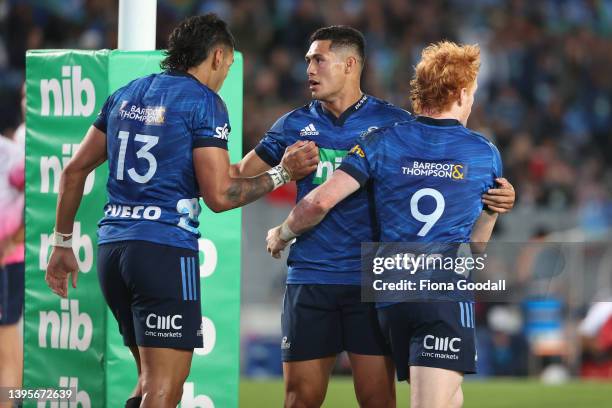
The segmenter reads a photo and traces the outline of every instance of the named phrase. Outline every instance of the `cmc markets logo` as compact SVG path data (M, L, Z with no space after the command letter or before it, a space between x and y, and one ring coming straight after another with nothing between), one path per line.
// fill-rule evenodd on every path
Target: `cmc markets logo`
M183 394L181 399L180 408L214 408L215 406L211 398L206 395L195 395L195 386L193 382L186 382L183 387Z
M41 116L51 116L51 99L53 102L53 116L81 116L88 117L93 113L96 102L95 88L90 78L82 78L82 68L79 64L72 66L62 66L61 71L61 81L55 78L49 79L41 79L40 84L41 106Z
M462 339L455 337L456 338L444 337L444 338L431 335L426 335L423 342L424 348L428 350L443 351L450 351L457 354L460 350L460 345L455 346L456 343L460 343Z
M176 330L182 329L181 321L183 317L180 315L167 315L163 316L150 313L146 318L146 326L152 329L167 330L171 329Z
M58 385L60 389L70 389L76 394L70 398L71 402L63 401L60 402L56 401L47 402L40 400L37 404L37 408L91 408L91 400L89 395L86 391L78 389L79 378L75 377L60 376Z
M79 144L62 144L61 156L42 156L40 159L40 177L41 181L40 190L41 193L53 193L57 194L59 190L60 177L63 170L77 150L78 150ZM93 189L95 177L95 171L92 171L87 177L85 182L83 194L88 195Z
M38 343L41 348L63 349L70 350L86 351L91 344L93 331L93 326L91 317L86 313L80 313L79 308L79 300L74 300L62 299L60 302L60 311L39 311L39 318Z

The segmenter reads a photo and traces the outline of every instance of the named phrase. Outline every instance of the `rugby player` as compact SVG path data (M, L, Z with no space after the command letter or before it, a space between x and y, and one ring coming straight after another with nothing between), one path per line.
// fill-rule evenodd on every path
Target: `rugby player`
M361 302L360 285L360 243L373 241L377 235L369 204L372 195L362 188L337 205L318 226L298 237L289 254L287 283L282 312L282 353L286 406L320 407L324 400L331 371L338 353L348 351L357 399L361 407L390 407L395 405L393 365L378 323L374 304ZM300 139L315 141L319 148L319 163L316 172L298 182L297 202L329 178L359 137L369 131L411 119L410 113L362 92L360 82L365 60L365 41L361 32L346 26L332 26L319 29L312 34L306 58L308 83L313 101L284 115L276 122L257 146L232 168L233 175L252 176L278 164L285 147ZM496 211L505 212L513 206L515 192L507 181L500 178L503 188L491 191L483 197Z
M186 19L171 33L167 55L160 65L166 71L137 79L113 93L106 101L98 117L88 131L78 151L62 173L53 238L53 248L45 279L53 291L63 297L67 296L69 274L76 289L78 269L71 242L74 218L81 201L85 179L90 172L107 160L109 164L108 199L98 231L98 274L103 294L118 323L125 345L129 347L136 361L139 376L137 385L126 407L175 407L181 398L183 384L190 370L193 349L202 347L200 294L197 244L201 194L208 207L217 212L245 205L290 180L302 177L316 169L318 153L314 143L299 142L287 149L279 165L256 177L244 179L230 177L227 147L230 127L226 106L218 94L233 61L234 39L226 24L213 14Z
M307 235L315 225L325 222L342 200L364 190L364 186L371 184L380 242L460 243L473 241L486 242L490 237L497 215L483 207L481 196L494 186L502 171L501 159L497 148L483 136L465 127L472 108L480 63L480 52L477 45L459 46L448 41L428 46L423 52L411 85L411 96L415 113L419 115L413 119L370 132L362 137L339 168L328 181L305 196L292 211L285 222L268 233L268 249L274 257L294 238ZM460 407L463 402L461 384L464 373L474 373L476 354L474 335L473 302L469 302L410 302L385 304L377 310L382 329L390 346L399 381L411 379L411 407ZM435 347L439 339L451 339L452 347ZM452 172L422 170L444 168L451 165ZM431 299L431 293L422 293L424 298Z

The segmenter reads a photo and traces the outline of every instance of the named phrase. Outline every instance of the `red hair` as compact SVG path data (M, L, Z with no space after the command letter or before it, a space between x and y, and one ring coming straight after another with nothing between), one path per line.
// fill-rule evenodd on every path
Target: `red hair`
M480 67L480 49L478 45L460 45L447 41L443 41L428 46L422 52L422 57L415 70L415 75L410 84L412 105L415 113L432 112L438 113L448 110L460 97L461 89L473 87Z

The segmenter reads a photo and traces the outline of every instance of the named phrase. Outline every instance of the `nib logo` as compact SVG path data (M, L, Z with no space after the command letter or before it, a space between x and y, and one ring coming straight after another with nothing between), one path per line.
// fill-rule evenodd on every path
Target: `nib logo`
M214 404L210 397L206 395L195 395L195 388L194 383L190 382L186 382L183 387L183 393L180 406L182 408L214 408Z
M40 81L41 111L41 116L50 116L51 112L51 98L53 101L53 116L81 116L88 117L93 113L96 102L95 89L92 81L88 78L82 78L82 67L78 65L73 66L62 66L61 75L62 75L61 82L57 79L43 79Z
M74 300L62 299L60 302L61 311L39 311L39 320L38 343L41 348L63 349L85 351L89 348L92 340L93 326L91 317L86 313L79 313L79 300ZM46 340L50 337L50 345Z
M51 401L49 402L41 401L37 403L37 408L91 408L91 400L89 395L85 390L78 391L78 377L68 377L62 376L59 380L59 389L71 389L73 393L77 393L71 399L71 401Z
M53 193L57 194L59 191L60 177L64 167L65 167L76 152L78 150L79 144L62 144L62 148L61 157L55 156L42 156L40 159L40 174L41 182L40 193ZM86 179L84 187L83 195L88 195L93 189L95 177L95 171L92 171Z

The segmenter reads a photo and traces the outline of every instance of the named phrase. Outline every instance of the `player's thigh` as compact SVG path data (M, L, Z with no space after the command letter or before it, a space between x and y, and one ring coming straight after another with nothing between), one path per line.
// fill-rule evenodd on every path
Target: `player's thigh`
M355 390L358 400L362 406L391 407L395 407L395 374L393 361L390 356L380 355L365 355L352 353L348 353L349 359L351 364L353 379Z
M122 261L123 255L129 242L125 241L113 243L103 244L98 246L97 266L98 278L101 290L107 304L118 324L119 331L123 338L124 344L129 347L137 347L134 335L134 327L131 306L133 293L127 286L122 273Z
M362 302L361 297L361 287L356 285L338 285L338 302L340 303L342 324L342 337L343 349L350 353L362 355L381 356L390 355L389 345L382 332L378 319L375 304L371 302Z
M286 402L288 406L292 406L295 402L308 406L318 406L323 402L327 389L331 372L335 363L336 355L329 357L300 361L283 362L283 374L285 386Z
M409 371L411 348L411 342L414 331L414 327L412 319L411 303L399 303L393 305L377 309L378 319L381 331L390 349L390 358L392 361L399 381L409 380Z
M297 362L335 357L342 349L342 325L340 313L337 303L337 294L333 285L290 284L286 287L281 318L282 339L280 344L283 362Z
M452 407L456 396L460 389L463 378L463 373L451 370L431 367L411 366L410 371L411 408L445 408Z
M197 251L140 241L132 241L125 251L121 268L124 279L132 294L131 308L136 345L146 347L192 350L203 346L201 325L200 286L198 256Z

